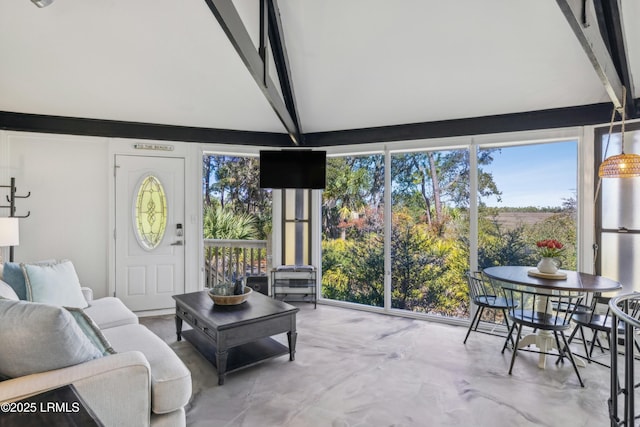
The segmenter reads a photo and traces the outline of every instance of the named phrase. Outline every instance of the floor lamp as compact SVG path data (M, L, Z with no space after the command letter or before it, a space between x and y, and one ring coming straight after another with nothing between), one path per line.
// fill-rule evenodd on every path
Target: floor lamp
M10 262L13 262L13 246L19 245L19 225L18 218L4 217L0 219L0 247L10 247ZM0 255L0 262L2 261L2 257Z

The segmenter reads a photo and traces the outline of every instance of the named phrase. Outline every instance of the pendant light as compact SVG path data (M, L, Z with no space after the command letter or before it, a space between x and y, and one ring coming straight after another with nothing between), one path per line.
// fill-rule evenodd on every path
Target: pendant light
M625 154L624 149L625 119L626 111L626 89L623 85L622 100L623 98L623 105L620 111L621 117L621 154L615 155L605 159L600 165L598 174L600 178L627 178L640 176L640 155L634 154ZM608 148L609 142L612 132L615 115L615 109L613 110L607 142L605 150L605 157Z

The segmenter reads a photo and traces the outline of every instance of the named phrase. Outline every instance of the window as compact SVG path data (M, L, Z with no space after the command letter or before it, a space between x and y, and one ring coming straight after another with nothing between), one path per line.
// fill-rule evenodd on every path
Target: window
M322 297L332 299L379 307L384 307L384 247L383 236L384 156L377 154L364 156L353 156L329 158L327 162L327 185L323 193L322 212Z
M391 281L391 308L442 316L457 316L465 302L467 285L464 276L469 261L469 153L467 149L455 150L421 151L391 154L392 198Z
M154 176L150 175L143 179L138 187L135 203L134 222L136 226L136 236L141 246L148 250L154 250L161 242L165 232L167 221L167 201L164 189L158 178Z
M282 196L283 230L282 260L284 265L310 265L311 243L311 190L297 189L285 189Z
M255 156L220 155L206 154L203 157L202 187L203 191L203 234L205 250L205 269L206 283L210 287L223 281L231 281L250 276L265 276L270 266L271 260L270 247L267 242L271 235L272 223L272 191L259 188L259 158Z
M486 186L478 188L478 224L479 234L478 266L482 268L499 265L536 265L540 258L535 249L535 241L547 239L557 239L565 245L562 268L576 271L577 217L576 189L577 185L577 141L522 145L499 148L482 148L478 151L479 183L492 182L495 188L492 194L486 194Z
M465 273L474 264L482 268L494 265L537 265L535 242L547 238L561 240L566 246L562 268L576 269L577 213L577 140L544 143L494 146L465 144L454 148L422 149L391 151L386 154L330 157L327 168L327 187L323 193L322 226L322 298L361 304L398 312L420 313L441 318L468 318L470 308ZM385 159L390 168L390 182L385 182ZM389 190L391 206L385 207L384 192ZM388 248L384 243L385 229L390 231ZM391 269L385 276L385 259Z

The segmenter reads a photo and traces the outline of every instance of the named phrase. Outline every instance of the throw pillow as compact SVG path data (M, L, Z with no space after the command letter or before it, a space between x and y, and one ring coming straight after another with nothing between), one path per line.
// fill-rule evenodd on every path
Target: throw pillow
M11 286L17 295L19 299L23 300L27 300L27 294L25 281L24 274L21 267L19 263L5 262L3 269L3 280Z
M24 300L28 300L27 292L24 273L20 263L8 262L3 264L2 280L9 284L13 288L19 299ZM53 264L57 260L42 260L31 264L42 265Z
M15 301L0 299L0 340L2 347L0 354L0 374L12 378L71 366L91 360L102 357L101 353L85 335L77 324L70 312L61 307L25 301Z
M0 280L0 298L3 298L11 300L19 300L19 298L12 287L4 281Z
M100 351L104 355L114 354L116 353L102 332L97 325L81 308L65 307L65 309L71 313L80 328L87 337Z
M75 269L71 261L66 260L56 264L44 265L21 264L23 268L27 292L27 299L34 302L40 302L54 305L72 307L86 308L88 304L83 295L81 290L81 286Z

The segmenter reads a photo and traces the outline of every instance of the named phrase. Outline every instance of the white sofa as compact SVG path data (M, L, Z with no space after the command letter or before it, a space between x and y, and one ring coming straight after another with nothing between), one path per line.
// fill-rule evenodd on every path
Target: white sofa
M107 297L93 300L91 289L82 288L82 293L90 305L83 310L98 326L116 353L108 355L67 367L0 381L0 402L11 402L68 384L73 384L82 398L105 426L158 426L177 427L186 425L184 408L191 396L192 387L190 371L167 344L145 327L139 324L137 316L132 312L117 298Z

